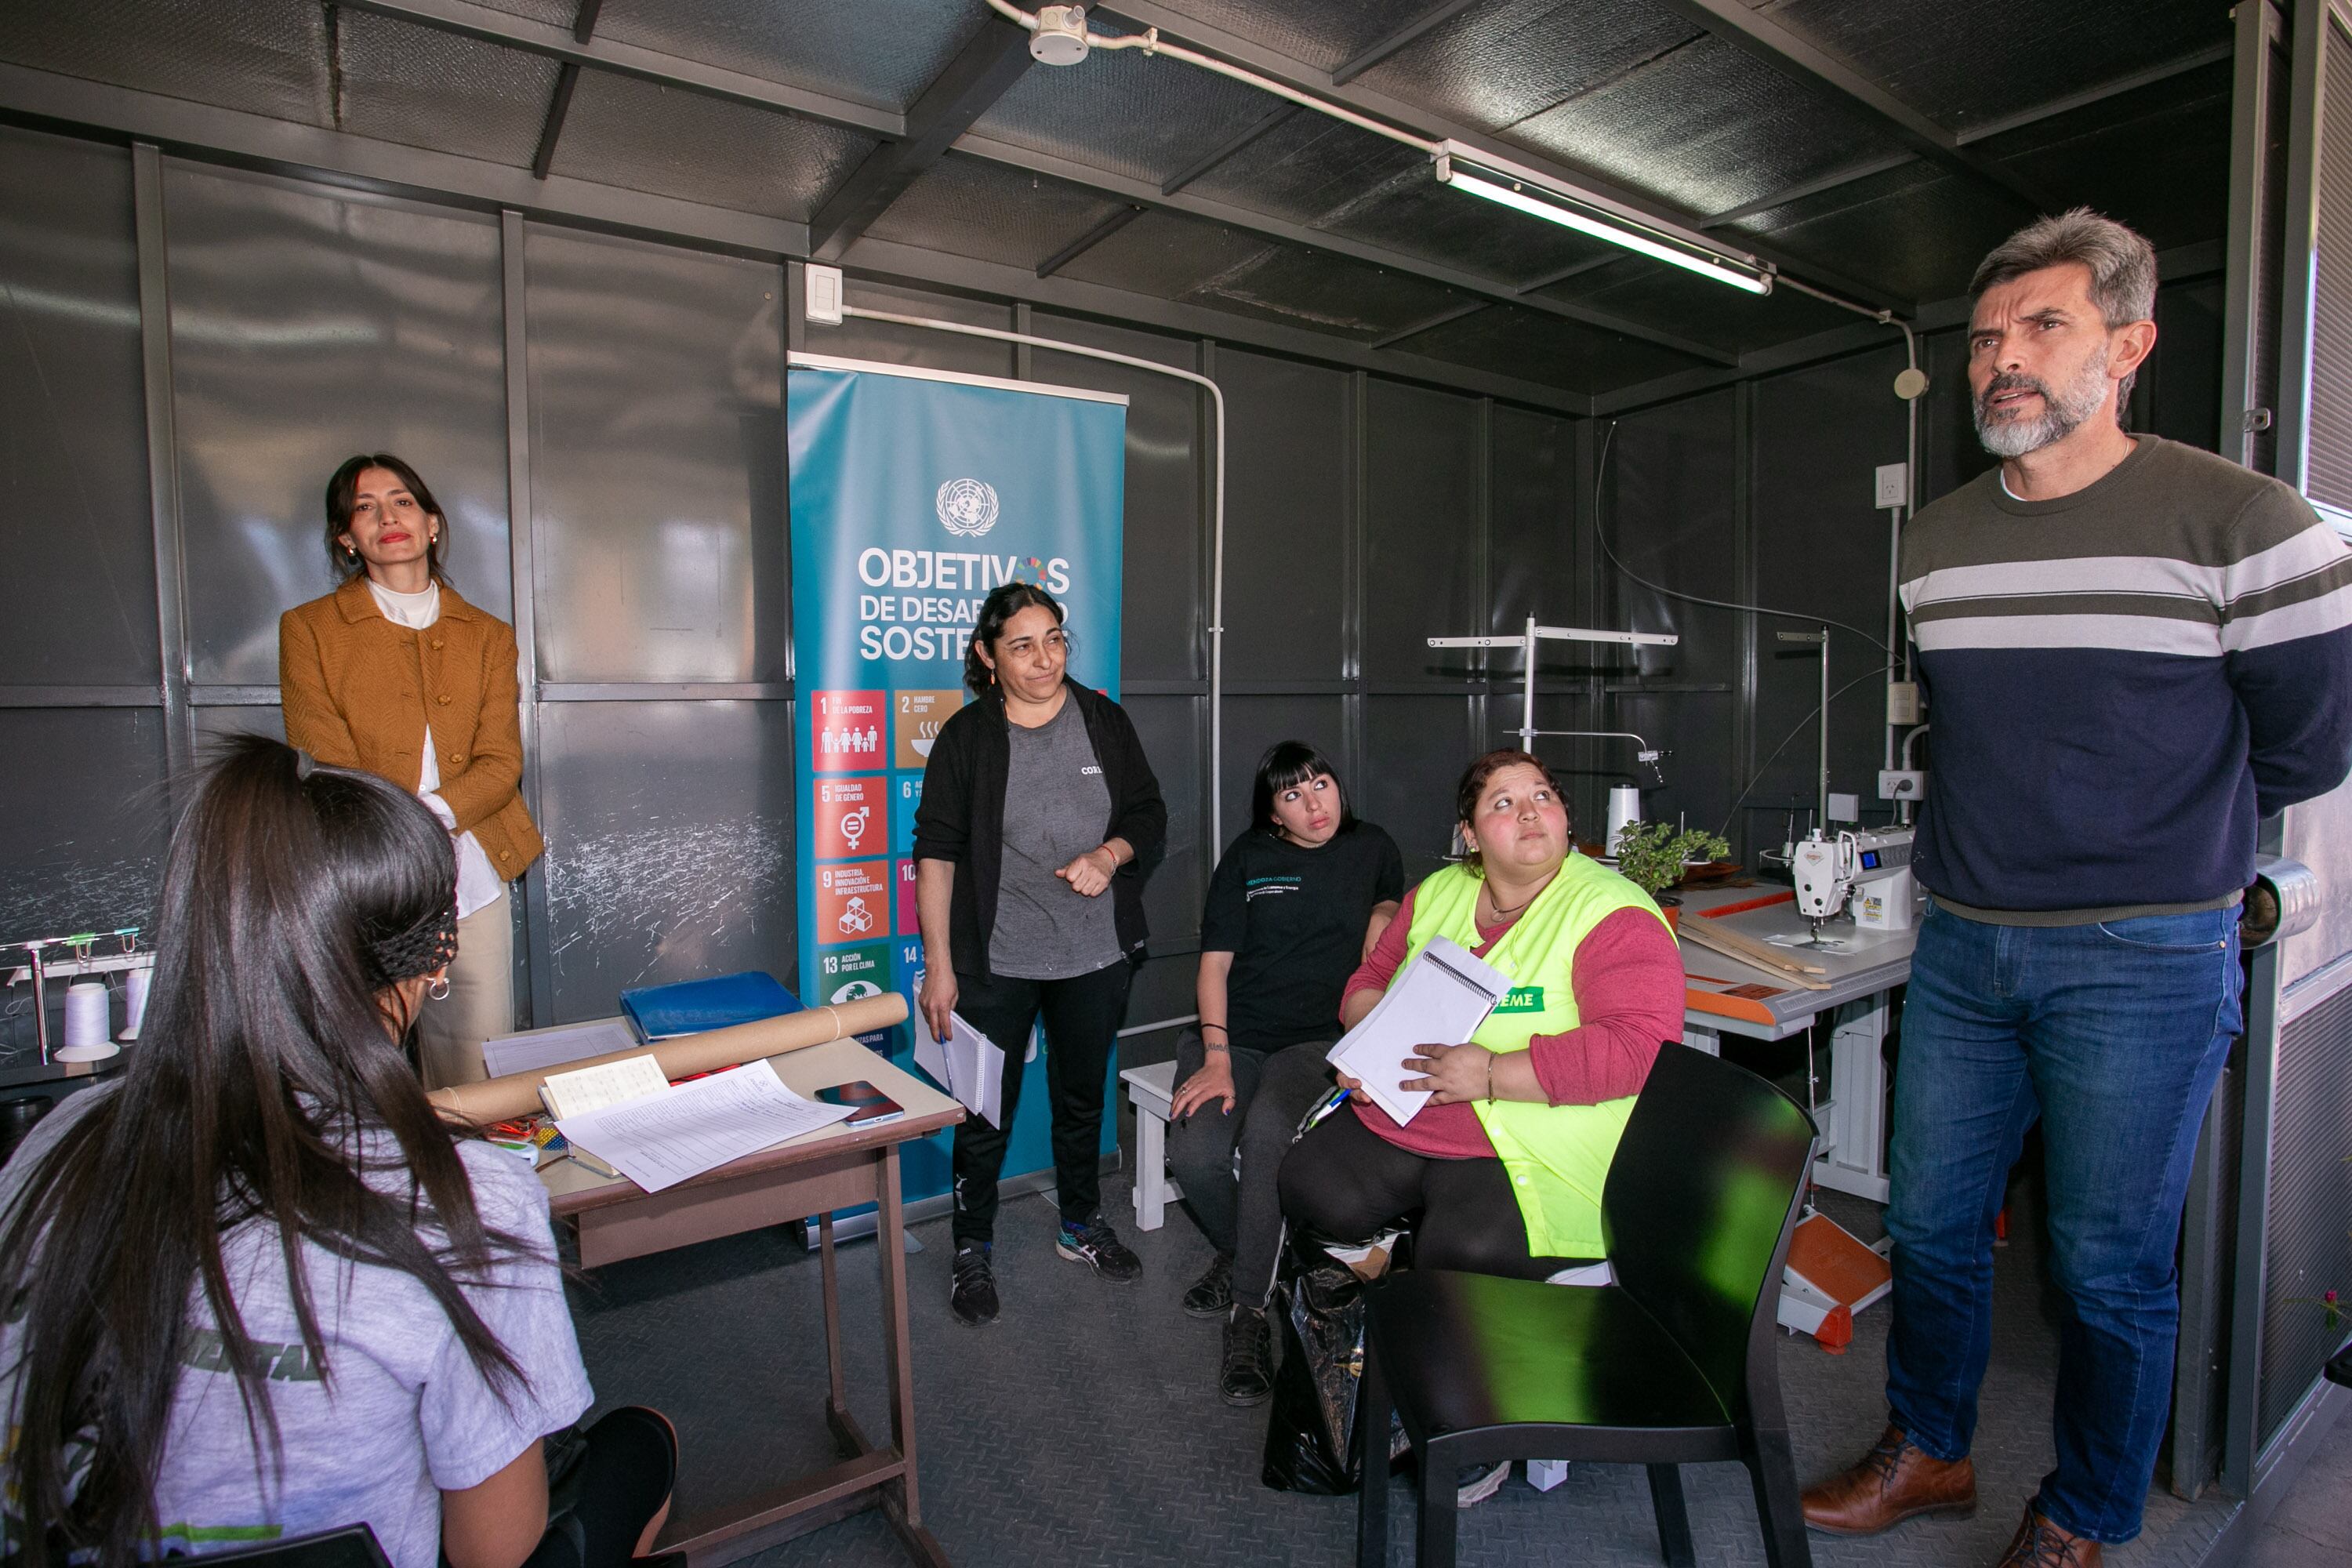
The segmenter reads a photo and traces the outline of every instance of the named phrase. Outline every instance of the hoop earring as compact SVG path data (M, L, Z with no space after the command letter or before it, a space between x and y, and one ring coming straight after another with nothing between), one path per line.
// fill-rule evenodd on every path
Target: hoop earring
M450 993L450 984L446 977L443 976L431 982L427 988L427 994L432 1000L438 1001L446 1000Z

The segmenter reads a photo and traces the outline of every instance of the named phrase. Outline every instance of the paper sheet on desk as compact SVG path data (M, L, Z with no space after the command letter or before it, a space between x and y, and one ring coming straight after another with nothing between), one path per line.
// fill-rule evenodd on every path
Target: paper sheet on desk
M606 1019L589 1024L535 1031L488 1039L482 1044L488 1075L495 1078L520 1072L540 1072L591 1058L639 1048L640 1042L619 1019Z
M1510 980L1500 972L1446 938L1434 937L1392 982L1370 1014L1335 1045L1327 1057L1338 1069L1361 1081L1364 1094L1399 1123L1409 1122L1430 1098L1428 1091L1403 1089L1402 1080L1422 1076L1402 1067L1422 1044L1465 1042L1510 988Z
M782 1084L767 1060L673 1086L665 1092L561 1120L556 1124L566 1139L619 1171L649 1193L657 1192L776 1143L845 1119L854 1108L817 1103L794 1093Z
M918 1066L972 1112L985 1118L992 1126L1002 1127L1002 1084L1005 1053L958 1014L951 1014L950 1039L943 1045L935 1038L929 1026L918 1019L913 1060Z

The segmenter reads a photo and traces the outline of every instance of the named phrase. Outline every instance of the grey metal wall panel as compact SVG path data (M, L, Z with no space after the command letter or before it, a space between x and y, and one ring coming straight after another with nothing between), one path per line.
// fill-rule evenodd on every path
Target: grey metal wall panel
M1473 701L1466 697L1426 696L1376 696L1366 700L1368 776L1358 786L1360 814L1387 828L1400 847L1409 887L1440 868L1450 847L1454 822L1454 790L1465 765L1489 744L1472 729Z
M1339 695L1228 696L1224 701L1223 826L1215 842L1219 854L1250 825L1249 811L1256 765L1268 746L1284 740L1301 740L1319 749L1340 770L1343 783L1360 816L1366 815L1366 779L1348 777L1344 744L1344 699Z
M532 226L525 240L536 631L541 680L559 683L667 681L754 682L789 679L791 650L782 384L782 270L775 266Z
M1202 863L1202 820L1204 800L1201 784L1205 721L1203 698L1130 695L1121 703L1132 720L1169 808L1166 857L1146 885L1144 906L1153 952L1183 951L1196 942L1206 879Z
M894 324L852 318L836 326L809 324L802 349L817 354L1006 378L1015 374L1012 345ZM920 318L943 320L1007 331L1013 328L1013 310L1007 306L853 279L846 286L847 302L856 307Z
M171 161L166 166L173 366L192 674L198 683L268 684L277 680L277 621L281 611L333 587L323 543L323 486L337 463L355 451L391 450L415 466L448 514L450 575L467 598L504 617L510 612L499 227L491 218Z
M1741 760L1734 754L1733 707L1727 691L1739 681L1747 633L1744 616L1660 595L1605 568L1610 626L1676 633L1682 641L1672 648L1646 648L1610 661L1608 685L1647 684L1654 689L1619 693L1588 728L1633 731L1671 753L1664 761L1665 785L1637 774L1629 742L1607 742L1592 750L1605 782L1641 783L1645 817L1672 821L1686 814L1692 825L1714 828L1723 821L1742 777ZM1606 469L1603 519L1614 550L1628 569L1669 589L1724 600L1738 600L1740 578L1736 536L1734 393L1721 392L1623 419L1615 428ZM1606 824L1589 821L1584 827L1596 838Z
M0 940L17 940L139 924L151 930L168 822L162 710L158 709L0 710L0 754L8 757L7 810L0 813ZM5 997L12 1005L22 992Z
M1370 384L1366 507L1367 534L1364 674L1370 682L1434 680L1471 668L1464 650L1433 650L1425 645L1430 636L1474 634L1485 622L1476 549L1482 525L1484 468L1476 401L1376 380Z
M2352 1277L2352 1076L2344 1066L2352 1051L2352 989L2289 1022L2279 1033L2266 1223L2266 1288L2261 1350L2258 1447L2268 1444L2317 1379L2321 1365L2346 1342L2345 1325L2327 1296L2343 1292Z
M1227 475L1224 670L1228 680L1330 680L1344 676L1344 555L1350 521L1349 504L1353 456L1349 376L1342 372L1220 348L1215 376L1226 395L1230 452Z
M266 705L204 705L193 709L198 761L203 762L209 754L209 746L231 736L255 734L283 742L285 738L281 706L273 703Z
M1575 590L1575 531L1588 526L1576 477L1573 422L1499 405L1494 410L1492 431L1492 506L1487 573L1490 631L1517 632L1531 614L1543 625L1579 625L1571 610ZM1554 656L1571 665L1590 662L1580 645L1554 645Z
M1123 394L1127 396L1121 673L1126 679L1183 679L1206 678L1204 539L1208 525L1202 458L1208 445L1206 392L1173 377L1100 361L1036 350L1029 375L1038 382ZM1198 372L1197 349L1190 342L1038 312L1028 330L1036 334Z
M1760 602L1779 608L1832 616L1884 638L1892 534L1887 512L1874 510L1874 468L1905 459L1905 412L1890 385L1905 363L1899 341L1881 351L1757 383L1751 457L1758 591ZM1883 679L1874 676L1833 700L1831 727L1832 790L1860 793L1868 816L1891 820L1893 807L1874 798L1885 736ZM1774 632L1813 629L1801 622L1777 619L1759 624L1758 760L1819 703L1820 665L1811 649L1787 657ZM1817 732L1809 727L1761 778L1751 799L1812 799L1818 773ZM1885 668L1886 655L1854 634L1832 628L1832 690Z
M129 155L120 149L0 127L0 501L12 520L9 570L0 574L0 670L8 683L52 685L156 684L160 679L153 547L146 465L138 283Z
M550 848L544 866L551 917L556 1023L610 1015L621 989L752 969L793 981L795 921L793 704L778 701L548 702L541 710L541 796Z

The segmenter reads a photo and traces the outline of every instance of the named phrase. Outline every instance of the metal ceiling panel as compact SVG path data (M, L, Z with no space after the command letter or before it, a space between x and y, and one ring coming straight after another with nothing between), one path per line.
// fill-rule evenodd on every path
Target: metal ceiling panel
M2231 34L2227 4L2148 5L2143 0L1784 0L1771 10L1772 20L1857 68L1910 107L1958 132L2226 43Z
M517 166L530 164L561 68L552 59L360 12L341 12L335 44L341 129L396 142Z
M1664 349L1543 313L1499 305L1449 321L1394 343L1397 350L1580 393L1598 394L1698 366L1699 362Z
M542 23L569 28L574 25L581 7L581 0L477 0L486 8Z
M597 36L764 79L904 110L992 15L981 0L856 0L855 4L779 3L775 0L606 0L598 20Z
M1876 155L1900 150L1891 139L1801 88L1752 56L1709 37L1675 48L1587 93L1518 123L1507 132L1508 139L1691 211L1719 213Z
M1322 226L1333 233L1521 288L1582 262L1625 253L1615 247L1442 186L1428 161L1416 161L1361 200L1346 206Z
M1923 302L1962 295L1978 261L2023 220L2016 207L1977 184L1935 165L1916 162L1755 215L1723 233L1734 241L1743 235L1764 240L1800 262L1807 258L1884 286L1897 297Z
M1269 94L1182 62L1129 51L1095 53L1076 68L1032 68L974 127L979 134L1103 168L1129 178L1158 184L1280 106Z
M1361 342L1380 340L1469 300L1471 296L1409 276L1382 270L1326 253L1282 245L1210 280L1181 298L1184 301L1234 311L1252 318L1340 335Z
M1302 224L1318 224L1403 175L1425 172L1430 162L1421 152L1319 114L1305 113L1289 117L1186 188L1189 194Z
M1123 207L1116 198L976 158L950 154L920 176L867 231L874 238L1032 269Z
M2131 225L2161 248L2221 237L2226 226L2231 66L2225 60L2154 86L1983 141L1979 150L2009 165L2066 205L2084 204Z
M1060 276L1172 300L1186 297L1213 279L1269 255L1277 247L1263 237L1165 211L1148 212L1062 268Z
M1639 0L1597 5L1587 0L1508 0L1478 5L1417 40L1361 77L1362 86L1439 111L1458 121L1496 132L1598 87L1698 37L1698 28Z
M1742 353L1855 323L1862 317L1790 288L1760 299L1630 255L1537 291L1545 297L1595 309Z
M333 123L324 14L315 0L225 0L199 5L178 0L11 0L0 5L0 61L317 126Z
M602 71L583 71L551 171L554 174L796 221L804 221L827 193L879 143L873 136Z
M1262 0L1174 0L1164 8L1193 18L1212 28L1246 39L1321 70L1329 71L1429 12L1439 0L1286 0L1272 5Z

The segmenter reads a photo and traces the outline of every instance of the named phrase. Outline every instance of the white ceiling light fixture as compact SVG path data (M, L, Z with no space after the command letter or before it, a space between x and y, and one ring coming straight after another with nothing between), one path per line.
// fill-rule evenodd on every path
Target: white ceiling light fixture
M1449 140L1440 144L1434 155L1436 179L1445 184L1760 297L1772 292L1774 268L1749 255L1720 248L1697 237L1622 215L1557 181Z

